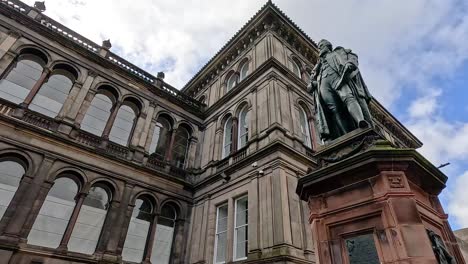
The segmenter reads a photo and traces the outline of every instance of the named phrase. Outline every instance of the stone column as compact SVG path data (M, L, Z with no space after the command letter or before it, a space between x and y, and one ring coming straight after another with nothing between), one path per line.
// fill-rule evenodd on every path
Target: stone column
M146 113L142 113L134 119L136 119L136 123L134 120L134 125L132 131L132 132L130 135L130 142L129 146L132 148L137 148L140 140L141 134L143 131L144 126L146 122L146 120L148 116Z
M217 128L215 134L215 141L213 151L213 159L214 161L222 159L222 151L224 146L222 146L223 138L223 129L221 128Z
M258 118L257 113L257 87L253 87L250 92L251 104L252 104L251 111L250 115L249 116L250 121L249 126L249 141L253 141L252 142L249 146L249 153L254 153L257 149L257 144L255 140L258 136L258 128L257 123L258 125L257 118Z
M259 207L260 209L259 200L259 184L258 177L260 176L258 172L254 172L251 176L249 185L248 196L248 210L249 214L248 223L248 254L249 258L258 259L261 255L261 250L259 237L260 233L259 223Z
M195 166L195 156L197 149L197 145L198 141L196 137L191 137L189 140L187 153L187 157L186 168L194 168Z
M108 260L109 262L118 260L119 256L121 254L125 240L128 227L133 210L133 206L129 205L134 186L133 184L126 184L123 193L120 203L112 203L108 218L106 221L102 231L102 244L98 246L98 250L104 251L103 260Z
M111 131L112 127L117 116L117 114L122 104L122 102L121 101L117 101L113 106L111 110L111 113L106 124L105 128L104 128L102 136L104 140L108 140L109 139L109 135Z
M233 259L233 249L234 235L235 215L235 211L234 207L235 207L234 201L231 197L228 200L228 211L227 232L227 241L226 248L227 246L226 258L226 262L231 262Z
M16 210L20 206L24 196L31 185L34 179L34 176L27 173L25 173L22 177L18 187L3 216L1 219L0 224L0 234L3 233L4 229L9 222L15 214Z
M183 264L184 262L184 250L186 243L184 236L185 223L185 219L177 219L175 222L173 243L172 241L171 255L172 263L177 264Z
M10 30L7 37L3 41L0 45L0 61L11 48L15 43L21 36L22 35L18 32L13 30Z
M16 66L18 58L18 54L12 51L9 51L5 54L4 54L0 60L0 79L4 79L11 70Z
M51 71L49 68L45 67L40 77L31 90L25 99L23 103L20 104L21 107L26 108L29 106L35 96L38 92L42 85L46 82L50 75Z
M94 97L97 90L93 89L95 85L98 80L96 73L92 72L88 72L88 74L83 84L76 97L72 102L70 109L65 113L64 120L75 123L76 124L80 124Z
M69 94L66 99L60 111L57 116L58 119L63 119L70 110L79 92L82 88L83 84L81 82L75 81L71 89Z
M150 225L149 234L147 238L145 250L143 259L143 263L147 263L150 264L151 262L152 250L155 242L155 238L157 227L158 219L159 215L158 213L154 213L153 216L153 220Z
M75 82L72 87L68 96L56 118L56 120L60 123L58 127L58 131L64 134L68 135L71 131L73 127L73 122L68 121L64 120L66 113L68 113L69 112L76 97L82 87L82 84L78 82Z
M235 116L233 116L232 119L232 143L231 154L237 151L238 149L238 118Z
M19 107L14 111L13 116L20 119L24 116L25 111L29 106L35 96L38 92L42 85L46 82L50 75L51 71L49 68L45 67L39 79L38 80L29 92L27 96L23 102L19 104Z
M4 235L13 237L26 239L30 229L31 228L36 216L39 211L48 192L52 186L52 182L46 181L50 172L51 167L54 161L54 159L50 157L45 157L41 163L37 172L35 172L30 184L21 184L16 192L18 196L19 201L11 201L18 204L11 218L11 219L5 229Z
M80 210L87 195L87 193L80 192L75 199L76 203L73 211L66 228L59 246L57 249L61 251L67 251L67 246L74 228L77 219L79 215Z
M154 102L150 104L150 108L154 108L149 110L149 113L151 110L154 114L149 114L148 119L150 119L148 131L147 129L146 139L144 133L142 134L139 145L144 147L145 151L145 152L149 152L150 147L153 139L153 136L154 130L156 126L156 120L155 120L161 107Z
M169 146L166 152L165 156L165 160L169 163L170 163L172 159L172 155L174 144L176 134L177 130L177 128L173 128L171 131L171 134Z
M74 127L76 128L80 128L82 122L90 105L96 94L97 90L92 89L88 91L84 100L81 106L79 106L79 109L75 119L74 120ZM71 112L75 111L74 110L74 107L72 107ZM67 120L71 114L66 117Z
M115 231L114 230L114 224L117 220L118 215L120 206L120 201L116 200L112 200L109 207L108 211L107 211L105 220L102 227L101 234L99 238L98 243L96 247L96 252L101 253L103 253L111 235L111 232Z
M152 135L151 127L151 123L154 117L155 112L156 108L156 103L152 102L151 102L148 109L146 118L144 124L144 126L137 141L136 145L141 148L145 149L146 143L147 141L150 137L150 131Z

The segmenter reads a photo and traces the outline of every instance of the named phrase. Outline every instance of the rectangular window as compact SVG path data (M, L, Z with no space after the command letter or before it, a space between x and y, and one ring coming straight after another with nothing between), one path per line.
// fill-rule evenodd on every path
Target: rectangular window
M248 200L247 196L244 197L240 198L235 201L235 218L234 241L234 261L247 259L248 245Z
M218 207L217 209L216 232L214 254L215 256L214 263L226 263L227 239L228 207L227 203Z

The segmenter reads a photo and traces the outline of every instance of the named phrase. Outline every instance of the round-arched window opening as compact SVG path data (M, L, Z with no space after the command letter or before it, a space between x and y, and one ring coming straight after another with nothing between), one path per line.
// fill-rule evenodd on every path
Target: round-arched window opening
M109 207L111 198L111 193L105 185L97 184L90 188L90 189L84 200L82 205L70 239L68 243L68 248L70 251L88 254L93 254L96 248Z
M126 261L134 262L138 263L142 261L145 252L146 244L150 229L151 224L153 220L153 214L154 206L151 202L147 197L141 197L136 199L135 204L128 229L122 253L122 259Z
M296 76L301 79L302 79L301 68L300 63L295 60L292 60L293 71Z
M227 92L228 92L237 85L237 81L238 79L236 74L234 72L229 78L226 84Z
M25 169L22 165L17 162L13 161L6 160L4 161L0 161L0 219L2 218L18 188L22 177L25 173Z
M240 69L240 81L244 80L249 73L249 65L248 61L245 61L242 65L242 67Z
M28 244L36 245L53 248L57 248L58 247L68 225L68 223L76 205L75 199L77 195L79 188L77 184L72 178L73 176L64 175L64 176L56 179L45 200L33 225L28 237Z

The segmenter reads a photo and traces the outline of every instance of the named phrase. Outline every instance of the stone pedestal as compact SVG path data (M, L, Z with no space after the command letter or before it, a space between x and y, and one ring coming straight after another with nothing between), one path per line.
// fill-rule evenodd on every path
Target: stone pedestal
M313 233L316 254L321 264L330 263L438 263L438 257L434 250L434 234L430 239L428 232L433 231L436 236L456 263L465 263L462 257L454 236L447 220L448 216L444 212L438 199L438 195L445 186L447 178L444 174L413 149L395 149L387 142L378 139L372 131L359 131L344 140L330 145L334 150L321 149L318 154L323 166L299 180L297 192L303 200L308 201L310 212L309 222Z

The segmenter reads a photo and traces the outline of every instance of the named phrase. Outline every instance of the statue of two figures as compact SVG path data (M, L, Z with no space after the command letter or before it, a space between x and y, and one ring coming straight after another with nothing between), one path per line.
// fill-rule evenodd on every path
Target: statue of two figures
M325 143L331 141L352 131L358 128L365 128L373 126L372 118L368 106L369 102L372 98L363 80L358 67L358 57L351 50L340 47L333 48L331 43L326 40L321 40L318 45L320 52L318 61L312 72L311 80L308 86L308 92L313 95L315 104L316 122L317 131L321 140Z

